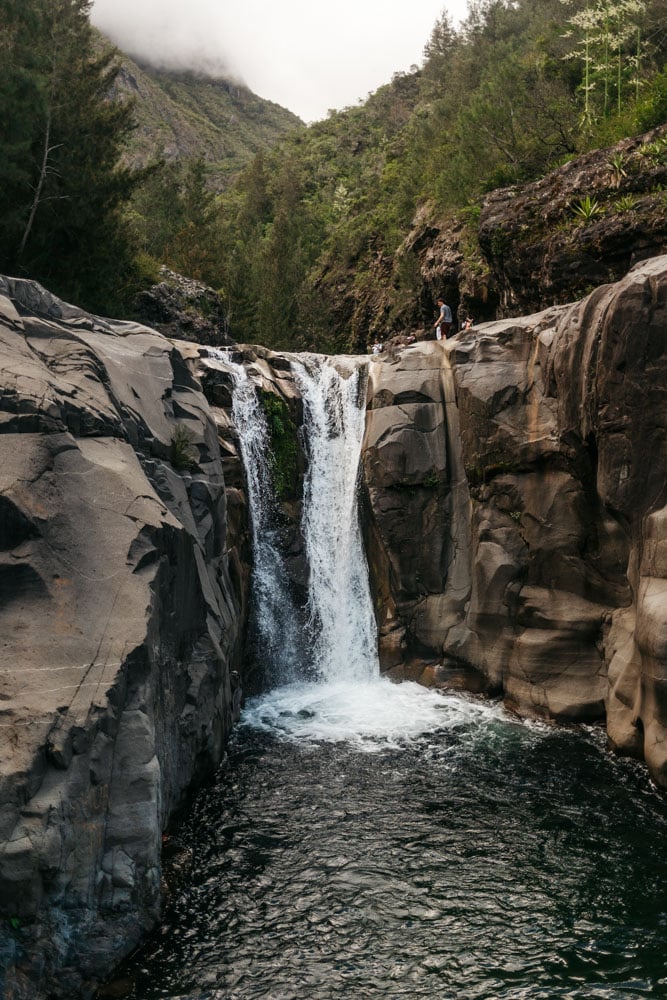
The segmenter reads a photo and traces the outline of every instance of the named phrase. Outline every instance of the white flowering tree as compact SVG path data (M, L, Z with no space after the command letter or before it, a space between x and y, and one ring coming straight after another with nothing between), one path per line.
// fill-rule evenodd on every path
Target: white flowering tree
M563 58L570 60L580 60L584 69L580 90L583 102L583 124L591 124L599 114L604 116L615 110L620 115L626 96L638 96L641 66L644 44L642 40L642 25L646 9L645 0L587 0L585 6L572 10L564 37L572 39L572 48ZM566 6L572 8L575 0L560 0Z

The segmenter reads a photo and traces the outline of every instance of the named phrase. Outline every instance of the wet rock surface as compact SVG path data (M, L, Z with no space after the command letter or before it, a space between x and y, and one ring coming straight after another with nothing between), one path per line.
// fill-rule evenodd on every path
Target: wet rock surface
M664 559L667 441L667 258L661 256L636 267L619 283L601 287L582 302L519 319L484 324L445 343L418 344L371 364L368 422L363 461L368 502L366 534L380 633L381 663L394 676L418 676L428 684L481 683L523 713L562 720L608 719L609 736L621 751L645 756L657 780L667 785L665 721L667 599Z
M64 305L33 283L0 278L0 741L0 984L12 999L85 996L158 918L161 833L188 788L217 764L248 678L241 654L252 562L245 477L231 411L233 383L228 364L195 343L174 342L139 324L106 322ZM369 360L368 411L362 462L362 512L384 673L430 685L497 693L522 714L565 721L604 719L615 747L646 759L656 779L667 787L667 400L667 257L658 257L576 303L482 325L443 343L420 343ZM294 594L305 593L307 570L300 524L306 454L301 437L303 406L287 355L245 346L233 349L229 359L243 364L278 423L300 442L284 472L280 506L282 549Z
M181 352L160 334L135 324L105 322L61 303L34 283L0 278L0 666L0 993L15 1000L90 995L93 987L156 921L160 909L161 833L189 787L212 770L220 760L234 711L230 673L237 664L241 626L238 593L231 581L226 550L226 500L218 438L209 407Z

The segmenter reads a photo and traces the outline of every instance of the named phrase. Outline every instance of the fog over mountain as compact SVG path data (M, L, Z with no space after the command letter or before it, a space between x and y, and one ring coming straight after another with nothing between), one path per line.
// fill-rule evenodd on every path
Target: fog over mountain
M353 104L390 79L395 71L404 71L421 60L423 48L443 7L442 0L399 0L388 6L384 0L340 0L333 8L303 0L287 0L275 5L263 0L247 0L234 4L218 0L93 0L92 21L122 49L135 57L163 67L191 69L242 81L260 96L281 103L307 121L325 117L328 109ZM466 0L452 0L446 5L455 19L465 14Z
M236 47L233 30L233 14L216 0L190 0L189 4L180 0L93 0L92 21L124 51L158 66L173 68L198 69L212 75L240 75L230 56Z

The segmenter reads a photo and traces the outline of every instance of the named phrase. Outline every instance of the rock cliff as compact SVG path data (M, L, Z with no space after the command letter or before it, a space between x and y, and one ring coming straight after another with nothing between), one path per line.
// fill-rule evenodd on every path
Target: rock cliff
M12 1000L83 997L159 917L161 833L189 787L219 762L244 687L261 684L261 665L242 657L251 559L244 475L231 410L233 379L227 365L196 344L170 341L144 326L100 320L65 305L33 283L0 278L0 740L0 993ZM498 695L522 714L563 721L605 720L614 747L645 759L658 782L667 787L667 257L656 257L575 304L555 306L531 316L486 323L443 343L420 343L369 360L368 409L363 456L362 511L384 673L432 685L458 685ZM241 346L233 349L232 360L243 363L265 401L279 493L280 541L293 593L303 592L307 573L300 523L305 452L298 444L304 409L286 355Z
M411 332L420 336L430 329L437 311L436 298L444 294L459 323L469 314L481 321L525 315L555 304L566 304L589 293L600 284L620 280L634 264L667 252L667 125L577 157L534 182L492 190L478 206L454 216L426 203L417 211L411 229L395 255L375 254L365 282L352 272L343 277L324 274L320 278L321 291L334 327L350 330L359 349L374 339L384 340Z
M241 628L241 581L231 581L227 548L225 492L218 434L208 405L180 350L160 335L139 325L102 321L65 305L33 283L0 278L0 741L0 995L13 1000L82 996L135 944L159 915L161 834L187 789L219 763L235 710L234 683Z
M667 786L667 565L665 558L667 503L667 256L639 265L618 283L601 287L579 303L550 309L530 317L485 324L444 343L417 344L372 364L364 464L368 504L367 531L369 559L378 612L382 666L395 676L413 676L428 684L461 683L500 694L521 713L566 721L607 718L609 737L621 751L645 757L657 781Z

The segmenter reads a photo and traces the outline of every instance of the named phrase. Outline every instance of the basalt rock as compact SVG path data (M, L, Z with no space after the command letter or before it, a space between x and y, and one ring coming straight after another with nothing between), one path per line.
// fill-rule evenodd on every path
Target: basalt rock
M12 1000L84 997L159 917L162 831L189 788L218 765L232 723L241 627L239 587L231 581L227 556L225 488L217 433L208 404L181 351L161 335L137 324L105 322L59 302L34 283L0 278L0 743L0 994Z
M517 316L540 308L543 304L567 303L604 283L618 280L636 263L662 253L667 249L667 203L663 192L667 176L667 127L662 127L644 135L626 139L609 148L594 151L573 160L534 183L494 191L484 200L479 225L479 241L499 296L499 316Z
M445 214L430 203L421 206L414 219L412 229L397 252L392 267L374 284L368 314L372 336L386 343L393 334L403 338L408 331L420 339L432 329L438 295L443 295L453 310L458 329L469 314L478 322L529 314L582 297L601 284L620 280L634 264L667 251L667 203L664 190L667 179L667 125L580 156L533 182L497 189L485 196L477 216L472 212L457 217ZM353 291L336 290L339 299L356 295L354 315L362 309L364 289Z
M234 342L228 333L228 319L222 299L216 291L203 283L174 272L163 266L160 269L160 282L136 295L134 309L137 319L168 337L216 346L231 346Z
M160 909L160 834L189 787L218 763L246 680L240 661L251 564L245 477L230 412L233 385L228 365L198 345L170 341L146 327L100 320L60 303L34 283L0 279L0 665L0 959L1 993L13 1000L84 997L155 921ZM566 721L603 719L616 748L645 758L657 780L667 787L667 257L660 256L576 303L482 325L443 343L423 343L369 360L368 416L363 454L363 516L384 672L442 686L458 685L499 694L522 714ZM288 356L245 346L234 350L282 426L298 437L304 414ZM299 517L306 455L300 447L281 499L287 569L295 589L308 584Z
M665 542L667 486L667 256L639 265L618 283L601 287L576 305L555 307L526 318L484 324L445 343L417 344L371 364L368 423L362 463L368 499L366 535L379 624L381 662L394 676L421 675L424 682L448 685L453 676L501 695L522 714L566 721L606 719L610 738L621 751L644 756L657 780L667 786L667 570Z

